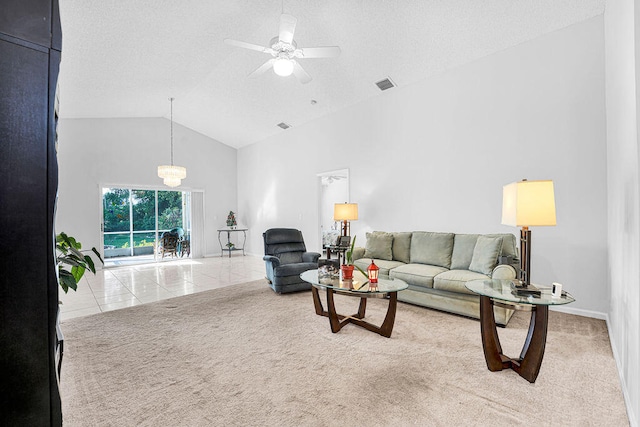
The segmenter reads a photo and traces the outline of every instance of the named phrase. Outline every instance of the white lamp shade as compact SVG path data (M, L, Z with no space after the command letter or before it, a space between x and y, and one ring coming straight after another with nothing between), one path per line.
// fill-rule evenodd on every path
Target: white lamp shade
M273 69L276 74L283 77L290 76L293 71L294 65L293 61L283 58L278 58L273 64Z
M524 180L503 186L502 224L521 227L526 226L556 226L556 219L555 202L553 181L549 180L529 181Z
M343 203L339 204L334 204L334 221L349 221L358 220L358 205L355 203Z

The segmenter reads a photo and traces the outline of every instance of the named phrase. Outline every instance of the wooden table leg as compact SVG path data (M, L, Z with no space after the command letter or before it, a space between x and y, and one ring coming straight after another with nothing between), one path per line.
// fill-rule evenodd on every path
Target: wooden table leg
M319 292L317 288L313 286L312 287L312 293L315 310L316 314L318 315L325 316L328 314L323 308L322 303L319 297Z
M331 329L333 333L337 333L343 326L349 323L350 319L343 316L337 314L335 307L334 300L334 290L327 288L326 297L327 295L328 316L330 323ZM345 320L341 321L341 318Z
M390 292L389 295L389 303L387 312L384 320L381 326L377 326L360 319L356 318L351 318L351 322L366 329L370 331L375 332L385 337L389 338L392 332L394 324L397 307L397 292Z
M503 355L495 321L493 307L493 302L490 297L480 296L480 311L481 331L484 354L488 369L491 371L499 371L510 366Z
M519 360L513 362L513 369L530 382L534 383L538 375L543 358L546 344L546 338L548 327L548 306L544 305L535 306L536 310L532 312L528 334L523 348Z
M515 371L529 382L534 383L539 373L545 349L548 324L548 306L542 305L535 306L532 312L527 336L519 358L513 359L503 354L497 331L493 309L493 302L490 297L480 296L481 333L484 353L487 366L490 371L498 371L509 368Z

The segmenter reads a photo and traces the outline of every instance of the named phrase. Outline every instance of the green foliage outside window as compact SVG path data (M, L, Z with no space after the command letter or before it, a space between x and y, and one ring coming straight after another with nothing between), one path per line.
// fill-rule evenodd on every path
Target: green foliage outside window
M128 234L105 235L105 246L112 246L118 248L130 247L129 233L130 227L130 210L129 189L111 188L103 194L104 232L124 232ZM152 190L131 190L131 209L133 216L133 231L156 230L156 210L155 203L156 192ZM178 227L183 227L182 208L182 193L178 191L158 191L158 230L168 230ZM149 246L154 244L149 240L154 238L147 233L134 233L134 246Z

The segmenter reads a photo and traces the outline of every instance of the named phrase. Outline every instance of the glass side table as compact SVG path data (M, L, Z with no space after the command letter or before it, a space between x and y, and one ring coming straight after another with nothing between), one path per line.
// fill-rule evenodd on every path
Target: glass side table
M576 301L571 295L563 291L561 297L553 297L550 287L537 286L541 292L539 296L528 295L524 296L518 296L512 287L513 280L486 279L470 281L465 284L468 290L480 295L480 317L483 348L488 369L493 372L505 369L511 369L530 382L535 382L539 372L545 350L548 321L548 307L554 305L563 305ZM493 305L519 310L527 310L532 312L527 336L519 358L512 358L503 354L498 335L493 310Z

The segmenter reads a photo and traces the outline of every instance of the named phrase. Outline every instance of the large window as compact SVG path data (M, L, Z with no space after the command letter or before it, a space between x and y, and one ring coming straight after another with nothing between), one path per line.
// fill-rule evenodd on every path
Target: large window
M109 258L121 256L146 255L153 254L159 237L163 232L176 228L183 228L187 239L191 230L187 227L190 223L189 212L189 193L177 191L143 190L116 188L103 188L103 219L104 253L105 258Z

